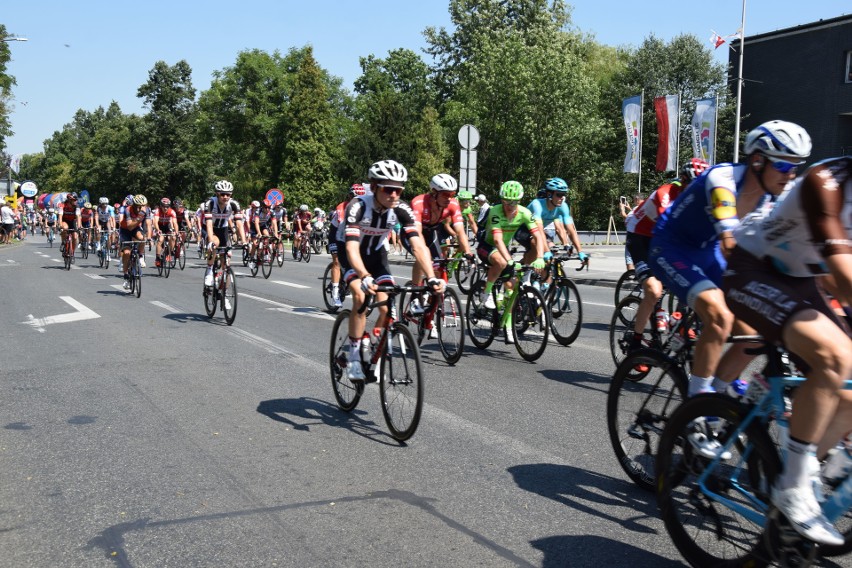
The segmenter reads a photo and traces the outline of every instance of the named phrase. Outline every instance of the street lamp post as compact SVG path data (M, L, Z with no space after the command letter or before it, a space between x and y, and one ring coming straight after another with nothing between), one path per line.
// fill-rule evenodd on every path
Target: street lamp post
M5 42L21 41L24 42L28 41L28 38L23 37L11 36L0 38L0 41ZM8 182L7 191L8 195L13 195L12 184L12 177L11 162L9 166L8 178Z
M28 41L28 38L18 37L6 37L1 39L3 42L22 41Z

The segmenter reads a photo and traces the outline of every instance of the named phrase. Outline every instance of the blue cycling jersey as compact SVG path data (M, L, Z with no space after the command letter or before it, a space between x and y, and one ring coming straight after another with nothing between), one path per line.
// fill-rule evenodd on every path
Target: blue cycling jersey
M654 227L653 234L655 239L661 238L679 247L696 248L703 248L716 244L721 233L733 230L739 223L736 204L736 196L744 181L747 168L745 164L724 163L714 166L693 181L661 216Z
M560 206L550 210L547 205L547 198L539 198L532 201L527 207L532 213L535 218L541 219L543 227L546 227L555 220L558 219L565 225L573 224L573 219L570 213L570 210L565 200Z

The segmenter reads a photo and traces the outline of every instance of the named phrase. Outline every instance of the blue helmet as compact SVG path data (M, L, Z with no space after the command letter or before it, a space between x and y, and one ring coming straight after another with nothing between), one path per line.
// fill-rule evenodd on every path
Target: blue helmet
M545 183L544 188L546 191L567 194L569 189L567 183L561 178L556 177L548 179Z

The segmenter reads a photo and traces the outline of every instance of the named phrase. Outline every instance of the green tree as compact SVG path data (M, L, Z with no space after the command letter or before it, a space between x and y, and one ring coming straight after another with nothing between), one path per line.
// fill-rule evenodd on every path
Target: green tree
M6 138L13 134L9 117L11 112L12 91L12 87L16 85L16 79L7 73L7 65L11 58L11 52L9 43L0 41L0 152L6 148ZM0 24L0 38L8 37L8 33L4 25Z
M415 140L414 159L409 170L409 176L408 187L418 192L423 192L427 190L432 176L448 171L447 164L449 153L449 149L444 138L444 133L439 120L438 112L432 106L426 106L421 113L421 119L415 130Z

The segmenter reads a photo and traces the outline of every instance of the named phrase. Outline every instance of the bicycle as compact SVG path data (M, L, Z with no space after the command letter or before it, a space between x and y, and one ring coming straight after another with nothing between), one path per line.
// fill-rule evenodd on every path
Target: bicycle
M169 242L172 233L162 233L163 241L162 247L159 255L157 264L158 274L167 278L169 277L171 269L174 264L174 261L170 247Z
M276 243L277 239L267 236L262 236L256 245L253 254L253 258L250 259L251 266L250 270L253 278L260 269L265 279L268 279L271 273L273 260L273 252L276 246L270 244L270 240Z
M311 254L311 248L309 235L304 234L300 240L300 245L298 249L296 248L295 239L293 240L292 249L293 258L299 262L303 260L307 263L310 262Z
M99 266L108 270L111 257L110 235L116 231L112 230L102 230L99 241L99 246L97 253L99 260Z
M833 557L852 551L852 477L847 477L834 487L826 486L829 491L820 506L828 519L838 526L846 541L841 546L818 546L797 534L770 501L770 489L782 468L783 461L776 446L779 429L786 428L787 394L805 380L784 363L782 350L751 336L740 340L760 341L762 346L748 352L768 356L764 372L769 388L756 396L756 402L747 403L719 394L698 395L686 401L673 413L661 436L656 462L657 502L667 531L682 555L694 566L762 566L777 561L783 566L809 566L818 555ZM697 434L718 442L721 448L713 459L701 456L690 441ZM852 390L852 381L847 381L844 388Z
M467 329L472 342L478 349L486 349L493 341L499 329L503 329L506 342L513 338L516 349L522 358L530 362L536 361L543 353L547 345L550 323L544 299L540 291L531 285L526 285L520 280L505 294L505 298L499 297L505 282L515 277L518 265L512 264L505 269L494 284L491 294L497 309L487 309L479 298L485 287L485 280L481 281L471 289L466 307ZM528 265L520 265L524 272L531 273L532 267ZM523 280L528 281L526 275Z
M283 238L279 237L276 238L277 243L275 247L275 254L278 266L278 267L282 267L284 263L286 247Z
M90 239L89 236L90 228L82 228L79 230L80 234L79 249L81 253L81 259L88 259L89 249L89 243Z
M439 294L401 294L399 304L401 317L400 321L405 324L413 324L417 330L416 336L418 345L422 345L423 339L434 329L437 335L438 344L445 361L450 365L457 363L463 354L465 330L464 319L461 302L457 292L446 285L444 292ZM447 266L455 260L449 259L433 260L436 276L447 282L449 278ZM416 298L419 302L423 310L419 313L412 313L411 304Z
M71 265L75 263L74 255L75 253L72 235L79 231L76 229L67 229L65 238L61 245L61 254L63 258L65 269L70 271Z
M54 228L53 226L49 226L47 233L47 239L49 243L49 247L51 248L53 247L53 243L55 239L55 233Z
M365 383L379 382L379 388L382 411L387 425L393 438L401 442L408 440L415 432L421 416L423 404L423 378L420 351L410 330L400 322L396 322L390 309L384 325L379 336L370 341L371 348L365 350L362 338L361 361L367 380L353 383L348 379L346 371L349 351L349 319L352 311L347 309L340 312L334 323L331 336L329 364L334 395L339 407L347 413L355 408L364 392ZM377 289L388 294L388 299L375 302L375 296L370 296L358 313L369 312L382 306L393 306L396 296L402 292L417 293L427 291L427 287L411 286L382 285Z
M541 285L546 306L549 314L550 330L557 342L565 347L575 341L581 330L583 313L581 296L575 283L567 276L563 263L572 260L580 260L573 255L573 248L566 246L566 253L552 256L548 262L546 274L553 278L549 284L545 283ZM581 261L581 265L575 270L580 271L587 266L586 262Z
M175 247L171 257L170 268L174 269L177 265L181 270L184 270L186 262L186 246L188 237L187 232L183 230L179 232L175 242Z
M699 323L697 318L690 319L690 325L685 328L677 324L682 320L688 317L693 311L687 306L681 305L674 295L665 290L654 306L651 316L643 329L642 346L654 348L668 353L673 330L676 327L695 339ZM609 333L611 355L617 367L629 352L634 332L636 316L642 297L630 295L626 297L616 306L611 319Z
M241 247L245 245L229 246L217 247L213 267L214 283L212 287L204 286L203 295L206 313L210 318L214 317L218 306L220 306L227 325L232 325L235 319L237 308L237 301L238 297L235 277L230 264L230 250Z
M333 262L330 262L325 269L322 279L323 300L328 310L335 313L339 308L335 305L333 295L332 270ZM348 286L342 277L342 269L341 271L341 277L338 283L338 292L341 302L344 303L349 292Z
M620 277L616 285L614 295L614 305L618 306L626 297L636 297L641 299L644 293L641 283L637 280L634 269L627 269Z
M128 269L130 288L130 295L135 294L137 298L141 297L142 283L142 269L140 261L140 255L138 249L138 245L147 243L147 240L138 241L135 240L131 241L124 241L120 243L122 247L129 243L130 257L128 264Z
M447 267L448 278L455 278L460 291L464 294L468 294L472 286L476 285L482 278L485 272L482 264L474 254L473 260L469 260L464 257L463 253L457 253L454 257L452 261Z

